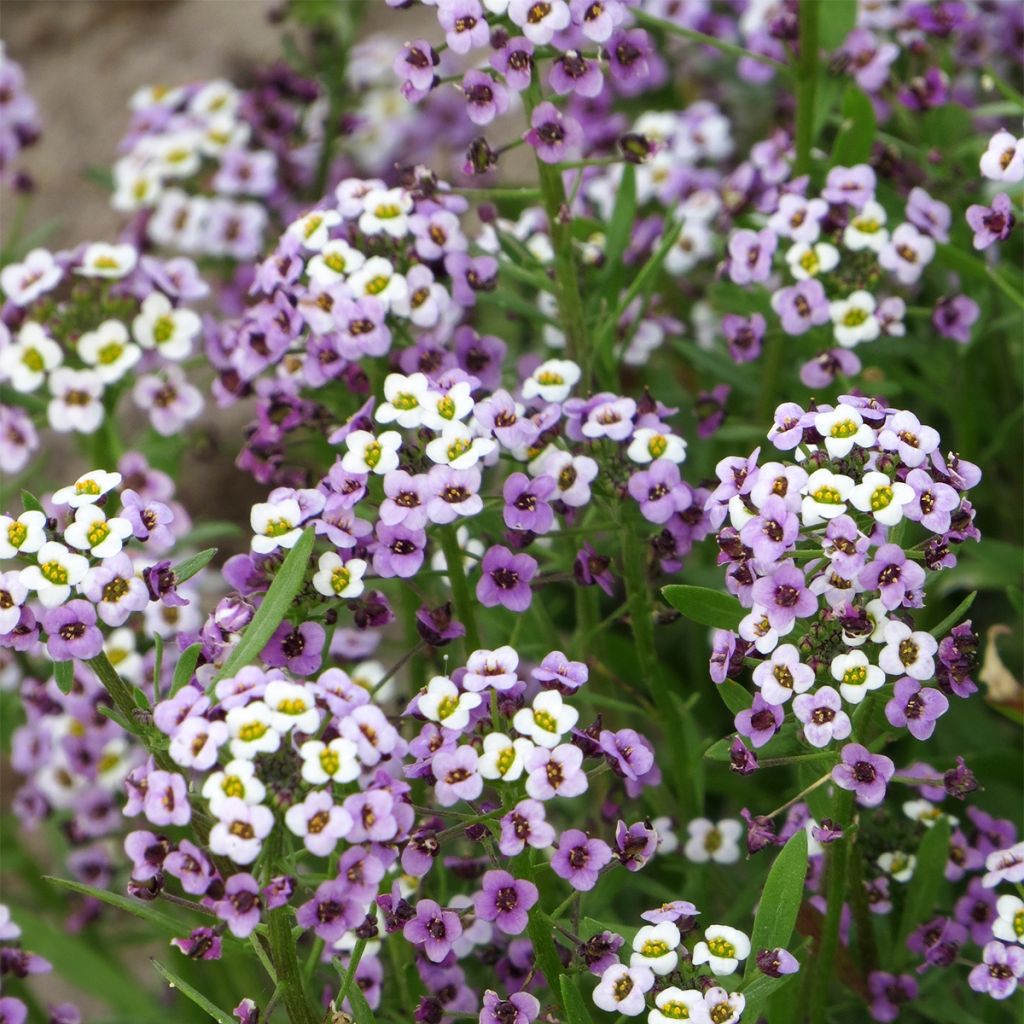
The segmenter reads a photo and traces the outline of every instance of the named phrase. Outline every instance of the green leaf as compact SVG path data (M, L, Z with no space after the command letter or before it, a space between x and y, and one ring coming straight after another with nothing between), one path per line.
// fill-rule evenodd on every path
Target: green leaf
M171 697L191 680L203 648L203 643L196 643L187 648L180 656L174 670L170 693Z
M194 576L210 562L217 553L217 548L208 548L184 560L172 568L178 583L184 582Z
M944 876L944 869L949 856L950 840L950 824L948 818L943 817L925 832L918 847L916 864L913 876L907 885L906 896L899 931L901 949L903 940L914 928L929 917L935 905Z
M59 690L63 694L69 694L72 687L74 676L74 664L73 660L66 660L54 662L54 677Z
M821 4L823 17L819 20L819 39L822 47L830 52L838 48L845 40L850 31L855 27L857 15L857 0L829 0L828 5Z
M560 979L564 972L553 938L554 925L550 918L536 906L529 912L528 925L528 934L533 946L536 959L536 964L543 975L550 991L562 1003L562 993Z
M568 975L563 974L560 981L561 987L562 1000L565 1008L566 1024L594 1024L585 1003L573 979Z
M636 186L635 169L633 165L627 163L623 168L613 211L607 227L605 247L605 261L600 280L603 288L607 288L611 294L615 294L621 286L622 276L625 270L622 260L629 243L636 212Z
M135 899L75 881L44 875L44 880L69 891L99 900L115 908L126 912L147 921L173 936L181 935L189 925L157 909L153 903Z
M951 628L958 624L972 605L977 595L977 591L973 591L948 615L929 631L932 636L938 639L943 638Z
M303 584L315 538L313 529L308 527L284 560L262 602L232 653L216 675L214 681L230 677L257 658L274 632L283 620L295 597Z
M355 1024L376 1024L376 1019L373 1012L369 1006L363 993L358 985L352 985L348 992L348 999L354 1015Z
M744 977L748 982L757 975L756 955L764 949L785 948L790 941L804 894L804 884L808 863L808 843L806 830L800 829L789 840L776 858L768 874L755 918L751 938L751 954L747 960Z
M876 127L875 112L870 100L862 91L851 85L845 89L842 105L842 123L833 146L830 162L832 166L851 166L867 161L870 155Z
M191 985L158 961L152 958L151 962L158 973L166 979L171 987L176 989L201 1009L211 1018L219 1024L237 1024L237 1018L218 1007L204 995Z
M26 490L21 491L22 502L26 511L34 511L45 512L41 503L32 493Z
M735 631L747 612L735 597L709 588L687 585L670 585L662 588L662 593L666 601L687 618L696 623L711 627Z
M735 715L750 708L753 703L753 694L735 681L727 679L723 683L716 686L716 690L728 709Z

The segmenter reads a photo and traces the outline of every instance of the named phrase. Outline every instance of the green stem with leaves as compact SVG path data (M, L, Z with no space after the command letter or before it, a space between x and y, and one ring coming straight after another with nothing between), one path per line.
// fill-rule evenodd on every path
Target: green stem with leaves
M810 154L813 143L816 93L817 89L820 0L801 0L799 7L799 61L797 71L797 103L795 133L795 151L794 174L798 176L807 173L810 168Z

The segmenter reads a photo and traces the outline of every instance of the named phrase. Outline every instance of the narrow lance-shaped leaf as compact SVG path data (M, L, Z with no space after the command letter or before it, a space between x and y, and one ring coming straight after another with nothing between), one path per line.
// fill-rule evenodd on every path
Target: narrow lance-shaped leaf
M193 675L203 648L202 643L197 643L188 647L180 656L174 670L170 696L174 694L189 682Z
M904 948L903 941L913 928L928 918L934 908L944 876L944 869L949 856L950 838L950 821L944 817L937 821L924 835L917 849L917 861L912 879L907 885L905 902L899 930L900 941L897 948Z
M159 910L150 902L145 902L75 881L48 876L43 876L44 880L62 888L81 895L94 898L115 908L145 920L171 935L179 935L188 928L188 924Z
M567 1024L593 1024L592 1018L582 997L572 977L564 974L561 978L561 988L562 998L565 1009Z
M666 601L688 619L701 625L735 631L747 612L735 597L709 588L687 585L670 585L662 588L662 593Z
M219 1024L238 1024L237 1019L232 1015L217 1006L197 989L155 959L151 959L154 968L167 980L171 987L176 989L201 1009L211 1018Z
M73 683L74 672L73 667L74 664L72 660L60 661L54 663L54 675L55 681L61 693L66 694L70 693Z
M182 583L193 577L207 565L217 553L217 548L208 548L184 560L173 567L174 574L178 582Z

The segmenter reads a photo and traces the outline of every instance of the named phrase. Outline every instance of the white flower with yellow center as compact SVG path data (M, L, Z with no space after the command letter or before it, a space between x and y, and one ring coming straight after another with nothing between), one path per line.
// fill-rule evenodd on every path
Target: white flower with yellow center
M664 976L670 974L678 964L678 954L677 949L680 943L680 933L678 927L672 922L667 921L654 925L648 925L640 928L633 940L630 967L647 966L656 976Z
M445 728L460 732L469 725L470 712L480 705L482 700L479 694L461 692L452 680L444 676L435 676L429 682L425 690L420 693L417 700L417 707L420 714L429 721L434 722Z
M471 384L465 380L453 384L444 394L434 390L430 391L424 402L422 425L434 431L442 431L451 424L463 420L474 410L475 404L471 396Z
M550 359L539 365L523 383L522 390L523 398L527 400L538 397L546 402L555 403L564 401L581 377L581 369L575 362L568 360Z
M353 781L359 777L362 767L358 757L358 747L353 740L343 737L337 737L328 743L313 740L303 743L299 750L303 762L301 773L304 780L313 785L323 785L329 782L345 783Z
M674 1024L679 1021L686 1021L692 1024L711 1024L704 997L700 991L693 989L685 990L672 986L664 989L655 996L655 1008L651 1009L648 1016L648 1024Z
M232 755L236 758L251 760L262 753L273 753L279 748L281 737L273 725L275 713L262 701L254 701L247 705L230 709L225 719L231 739L230 748Z
M997 898L996 905L997 919L993 922L992 929L995 938L1008 943L1016 942L1024 944L1024 901L1017 896L1010 894L1005 894Z
M383 386L385 401L375 410L375 419L381 423L396 423L405 429L414 429L421 425L431 387L427 376L419 371L409 375L394 373L387 375Z
M312 210L290 224L286 231L287 235L298 239L304 248L312 252L321 251L328 241L330 230L341 223L342 218L335 210Z
M359 229L368 236L384 234L396 239L403 238L408 232L408 216L413 210L413 199L407 191L401 188L373 189L365 195L363 200L364 208L358 222Z
M504 734L495 732L483 737L483 752L478 761L477 770L482 777L489 780L515 781L520 778L525 768L525 757L534 749L534 745L530 740L523 738L513 739Z
M852 348L861 343L876 340L881 332L881 325L875 314L877 304L870 292L859 290L850 294L847 298L830 302L829 307L829 314L833 324L833 333L838 344L846 348Z
M733 974L741 961L750 954L750 941L747 935L740 931L727 926L713 925L706 929L704 940L697 943L692 953L692 964L698 966L707 963L713 974L720 977Z
M833 246L824 242L817 242L813 244L797 243L788 249L785 256L791 275L797 280L807 280L829 272L839 264L839 251Z
M852 251L870 250L877 253L889 242L889 233L885 226L887 218L884 208L873 199L867 203L850 221L844 230L842 240L845 247Z
M820 469L812 473L804 486L801 507L801 518L805 526L814 526L843 514L846 510L846 502L855 484L852 479L843 475L835 474L826 469Z
M903 802L902 809L906 817L922 825L927 828L931 828L941 820L948 820L951 828L955 828L960 823L956 817L945 814L942 810L926 799L921 798L914 800Z
M22 569L19 574L20 583L28 589L36 592L40 603L47 608L54 608L64 603L70 595L72 587L81 582L89 568L88 558L70 551L62 544L49 540L36 552L37 564Z
M191 354L193 342L201 331L201 319L193 310L173 308L169 299L161 293L155 291L144 300L139 315L135 317L132 327L133 335L143 349L156 349L163 357L173 360L183 360Z
M75 508L95 503L104 495L121 483L122 477L120 473L101 470L94 470L80 476L73 484L61 488L54 492L52 500L55 505L66 505Z
M0 515L0 559L13 558L19 554L30 554L38 551L46 541L45 525L46 521L45 513L37 510L23 512L17 519L4 515Z
M48 372L59 366L63 360L63 350L38 323L29 320L19 331L16 340L0 348L0 380L8 381L14 390L23 393L35 391L44 381Z
M938 642L929 633L922 631L913 631L909 625L897 620L892 620L887 623L883 632L883 638L886 645L879 655L879 665L887 674L897 676L906 676L923 682L932 678L935 672L934 656L938 649Z
M206 778L201 791L202 795L208 802L211 812L220 817L220 808L228 799L239 799L248 804L260 804L266 795L265 785L256 777L254 761L246 759L234 759L226 764L224 768L213 773Z
M563 735L575 726L579 716L578 711L564 703L562 696L557 690L541 691L533 700L531 707L518 710L513 719L513 727L522 735L528 737L539 746L552 749L559 744Z
M861 703L870 691L880 688L885 682L885 674L881 668L870 664L866 655L858 650L845 654L838 655L832 659L830 666L831 675L839 684L838 688L842 697L848 704L857 705Z
M293 730L298 733L313 734L318 730L322 715L316 706L314 692L304 685L283 680L273 680L268 683L263 695L262 700L272 713L271 723L273 728L282 735Z
M364 559L351 559L346 563L337 552L327 552L320 556L318 563L318 571L312 576L312 583L317 592L325 596L347 599L359 596L364 590L363 577L368 565Z
M262 847L262 841L272 830L274 823L274 813L268 808L260 804L248 804L239 799L229 798L221 804L219 818L210 831L208 847L212 853L227 857L236 864L247 865L256 860Z
M404 276L398 273L390 261L383 257L373 256L359 269L348 278L348 284L357 298L374 297L388 309L392 303L403 301L408 296L408 285Z
M824 439L826 449L830 457L834 459L846 457L855 446L869 447L874 443L876 435L873 429L864 422L859 410L852 406L841 404L834 409L816 414L814 418L814 428Z
M102 509L95 505L83 505L76 510L75 519L64 531L64 538L68 545L79 550L88 552L98 559L109 558L121 551L124 541L134 533L131 524L127 519L116 517L108 519Z
M301 520L302 514L298 501L294 499L285 499L280 501L259 503L253 505L250 514L250 522L254 535L251 542L251 549L261 554L267 554L279 548L291 549L297 543L302 534Z
M461 422L456 421L444 427L439 437L426 444L425 453L433 463L447 465L456 470L469 469L479 461L492 453L496 447L496 442L492 439L475 436L470 428Z
M850 493L849 501L857 510L870 513L877 522L890 527L896 525L903 517L903 507L914 500L915 492L909 485L891 479L881 472L871 471L865 474L860 484L854 487Z
M163 181L156 168L141 162L134 155L117 160L113 169L114 189L110 203L116 211L123 213L130 213L143 208L153 206L161 194Z
M124 324L116 320L106 320L96 330L84 333L78 341L77 352L82 361L92 367L102 380L108 384L118 380L140 360L142 354L141 349L133 343Z
M194 130L183 130L168 133L145 140L144 150L148 159L160 177L165 179L190 177L198 171L202 157L200 149L201 133Z
M241 94L237 87L225 79L214 79L203 85L192 97L189 102L189 111L203 119L219 116L235 115L241 99Z
M634 431L632 439L627 449L627 456L635 463L648 464L661 458L678 464L684 462L686 457L686 442L674 434L661 432L651 428L640 428Z
M877 866L894 880L903 883L909 881L913 876L916 865L916 855L908 854L898 850L881 854L876 861Z
M312 283L327 287L346 279L349 275L360 269L366 262L365 256L342 239L336 239L327 242L316 255L309 260L305 268Z
M135 268L138 258L138 252L134 246L126 243L114 245L103 243L92 243L86 247L76 272L84 276L112 279L124 278Z
M705 863L711 861L721 864L737 863L741 855L739 843L744 831L741 821L730 819L714 822L706 818L697 818L687 823L688 839L684 846L684 854L688 860L694 863Z
M398 451L402 443L402 436L396 431L385 431L376 437L366 430L355 430L345 438L347 450L342 459L342 466L345 471L351 473L373 473L377 475L385 475L398 467L399 461Z

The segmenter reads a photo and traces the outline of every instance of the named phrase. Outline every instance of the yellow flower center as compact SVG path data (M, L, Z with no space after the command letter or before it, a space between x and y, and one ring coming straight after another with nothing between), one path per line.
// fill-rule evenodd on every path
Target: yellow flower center
M395 408L402 411L408 411L419 407L419 402L417 397L413 393L402 393L397 394L390 404Z
M464 439L457 439L448 446L447 453L449 461L454 461L470 450L471 446L471 442Z
M30 348L25 350L22 356L22 363L30 370L37 373L43 371L45 364L41 354L36 348Z
M664 454L667 449L668 445L666 438L661 435L655 435L648 443L648 448L649 452L653 458L659 458Z
M382 445L377 441L372 441L366 445L363 454L363 459L369 468L374 468L378 464L382 454Z
M377 205L374 211L375 216L379 219L393 219L401 215L401 207L393 203L382 203Z
M323 217L316 215L312 215L307 220L304 227L304 236L307 240L311 238L320 227L323 221Z
M8 526L7 533L8 541L14 548L20 548L27 538L28 531L26 526L19 522L15 521Z
M276 706L276 710L280 713L295 716L303 714L308 708L307 702L303 698L297 697L292 698L285 698L279 701Z
M554 717L549 713L545 711L535 710L533 713L535 723L543 730L552 733L557 732L557 723Z
M811 496L818 503L829 505L838 505L842 504L842 499L838 490L832 487L826 485L813 492Z
M438 717L443 721L455 713L458 708L458 699L454 697L448 696L442 699L438 707Z
M341 253L336 252L332 252L323 257L324 264L331 270L339 274L344 273L347 265L345 258Z
M538 383L545 386L560 385L564 384L564 378L556 372L551 370L547 370L541 372L536 375L536 379Z
M838 439L847 439L855 435L858 429L858 425L852 419L848 419L836 422L830 430L830 437Z
M331 579L331 586L335 593L339 594L349 586L351 574L349 570L342 566L337 568L332 572Z
M97 353L97 362L102 365L110 365L116 362L121 356L126 346L116 342L110 342L99 349Z
M101 492L99 484L90 478L76 482L74 489L76 495L80 496L85 495L98 496Z
M661 1014L665 1017L672 1020L689 1020L690 1016L688 1008L682 1003L675 1000L671 1000L666 1002L659 1007Z
M68 581L68 573L66 568L56 560L52 560L41 565L40 570L44 578L49 582L56 585L67 585Z
M103 542L110 535L110 526L104 521L99 521L92 524L87 531L87 539L91 547L95 547Z
M319 755L319 761L322 769L327 775L332 776L340 769L340 759L337 753L329 748L325 748Z
M870 500L870 506L873 511L879 511L889 506L893 499L893 490L891 486L887 485L883 485L873 491Z
M812 248L802 255L799 260L800 267L810 275L815 275L820 268L820 260L815 252Z
M366 293L373 295L378 295L386 289L390 281L390 277L386 275L376 275L367 282L365 286Z
M226 776L221 784L222 791L226 796L236 798L243 798L245 794L245 786L241 779L237 776Z
M854 307L846 311L843 317L843 325L849 327L854 327L863 324L868 318L868 312L861 308Z
M876 233L880 230L881 225L877 219L869 217L855 218L852 223L855 229L860 232L866 234L872 234Z
M154 339L157 344L164 344L170 340L174 334L174 323L173 318L169 315L165 315L158 318L155 323L153 329L153 335Z
M867 677L867 669L863 666L858 666L846 670L843 675L842 684L858 686L866 683Z
M645 957L652 958L658 958L668 953L671 949L666 942L662 940L646 940L639 951Z
M279 517L268 522L263 533L268 537L275 538L282 536L286 534L293 529L293 524L288 520L282 517Z
M268 725L260 720L244 724L239 730L238 737L244 742L252 742L261 738L268 732Z
M734 945L724 938L719 937L708 940L708 947L714 957L725 958L731 958L735 956L735 949Z
M456 410L454 401L450 397L446 396L437 401L436 407L438 415L447 420L453 420Z
M515 747L510 746L503 749L499 755L497 761L497 769L502 778L512 768L516 755Z

